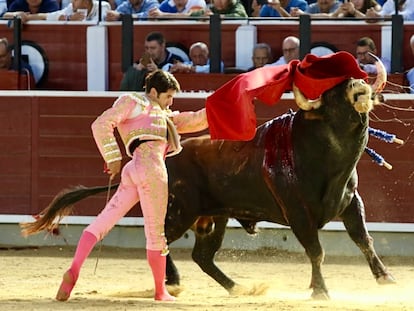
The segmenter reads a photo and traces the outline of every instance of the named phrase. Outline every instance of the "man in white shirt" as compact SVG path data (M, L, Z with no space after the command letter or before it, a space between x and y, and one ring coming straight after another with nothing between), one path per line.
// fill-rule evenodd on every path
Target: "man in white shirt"
M275 62L271 64L265 65L266 66L270 66L281 65L289 63L290 61L295 59L299 59L299 54L300 42L299 38L298 38L294 36L288 36L283 40L282 47L283 55Z
M395 0L399 2L398 7L399 7L398 11L398 14L402 16L405 21L414 21L414 0ZM395 4L394 0L387 0L382 7L382 9L379 13L372 8L368 9L366 13L366 17L390 17L390 16L395 14Z
M69 5L62 9L54 12L46 13L30 14L28 20L37 20L60 21L90 21L99 22L99 0L73 0ZM106 12L110 9L110 5L107 1L102 1L101 4L102 5L101 20L104 21L106 16Z
M169 71L173 73L210 73L210 69L209 50L207 45L203 42L197 42L192 44L189 50L189 54L191 61L189 62L178 62L170 66ZM225 63L221 62L221 73L224 69L224 64Z
M91 21L99 21L99 1L95 0L73 0L68 6L61 10L47 14L46 20L55 21L61 20L74 21L84 21L82 20ZM102 9L101 20L104 21L106 16L106 12L111 9L110 4L105 1L101 1Z

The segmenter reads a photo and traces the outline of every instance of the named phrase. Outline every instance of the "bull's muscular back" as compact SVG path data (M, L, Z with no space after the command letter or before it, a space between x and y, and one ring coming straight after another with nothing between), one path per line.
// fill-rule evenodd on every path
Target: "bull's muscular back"
M265 220L288 225L297 217L302 217L305 213L319 227L340 214L342 210L348 206L354 194L357 178L355 167L365 146L367 138L367 116L357 113L345 97L345 83L323 94L322 107L311 112L300 111L271 120L258 128L255 138L248 142L220 141L212 141L207 137L187 139L183 144L184 149L181 154L167 161L170 179L170 191L175 197L175 208L183 209L191 208L197 215L217 215L257 221Z

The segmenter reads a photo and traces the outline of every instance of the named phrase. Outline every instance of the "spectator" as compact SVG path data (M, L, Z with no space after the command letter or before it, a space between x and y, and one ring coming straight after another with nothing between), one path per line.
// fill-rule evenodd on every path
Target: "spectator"
M111 6L112 9L115 10L116 10L117 7L122 3L126 1L129 1L127 0L110 0Z
M207 45L203 42L197 42L192 44L189 50L189 56L191 61L187 62L178 62L172 65L170 69L170 73L210 73L210 69L209 50ZM221 73L224 69L224 64L225 63L221 62Z
M158 32L151 32L146 37L144 44L145 52L143 57L137 62L132 65L125 73L120 86L120 91L143 91L144 84L146 75L150 72L152 72L158 69L162 69L168 71L172 65L177 62L184 62L181 57L172 53L166 49L166 41L162 33Z
M395 5L394 0L388 0L382 5L382 10L378 12L373 9L372 8L367 10L366 16L372 18L372 17L376 18L381 17L390 17L390 16L395 14ZM398 6L399 8L398 13L402 16L404 20L409 21L414 21L414 0L395 0L398 1Z
M219 14L223 17L232 17L247 18L248 16L244 6L243 5L239 0L211 0L211 4L212 4L210 11L206 12L206 15Z
M290 12L292 8L299 9L305 12L309 4L304 0L269 0L268 3L263 5L260 10L260 17L291 17Z
M12 49L8 42L7 38L0 38L0 70L11 70L18 71L18 68L17 68L15 63L14 63L11 51ZM33 74L31 66L26 62L25 62L22 58L20 64L21 68L20 72L23 74L29 74L33 77Z
M376 46L373 40L369 37L362 37L357 41L356 52L356 58L362 70L363 70L369 74L376 74L377 70L375 64L374 65L375 59L369 55L369 52L377 56L377 51ZM381 59L386 69L387 73L391 72L390 71L390 60L382 58Z
M263 4L259 4L260 0L251 0L251 3L250 12L247 12L247 3L246 5L244 4L245 9L249 16L254 17L258 17L260 16L260 12L262 5Z
M271 53L271 49L269 45L266 43L257 43L254 47L252 53L252 58L253 66L248 69L247 71L249 71L262 67L267 64L268 64L272 57Z
M133 18L138 19L147 19L151 10L159 7L159 2L156 0L126 0L117 6L116 10L109 10L106 15L106 21L117 21L121 19L121 15L132 15Z
M109 3L110 7L111 10L115 10L117 6L116 1L114 0L103 0L101 1L105 1Z
M284 40L282 44L282 48L283 54L277 61L271 64L267 65L268 66L281 65L289 63L290 61L295 59L299 59L299 54L300 42L299 38L298 38L294 36L289 36L284 39Z
M206 4L205 0L163 0L158 8L154 8L149 11L149 17L179 17L198 16L203 15L206 10Z
M408 81L410 88L410 93L414 93L414 67L407 72L406 77ZM414 57L414 34L413 34L410 39L410 46L413 57Z
M309 4L306 10L304 11L298 8L292 8L291 13L290 11L291 16L296 17L303 14L310 14L314 17L329 17L338 9L341 4L342 3L337 0L317 0L317 2L315 3Z
M36 14L41 13L47 13L54 12L59 10L59 6L56 0L14 0L10 5L7 13L3 14L3 18L7 19L11 19L16 16L20 16L22 23L32 19L36 19Z
M362 18L366 16L366 13L368 9L372 8L376 11L379 12L381 9L381 7L376 0L351 0L343 3L340 6L332 15L332 17L355 17Z
M2 17L4 13L8 11L7 2L6 0L0 0L0 17Z
M60 10L54 12L46 13L30 14L29 17L30 20L37 20L60 21L99 21L99 0L72 0L72 2L66 7ZM110 8L109 3L102 1L101 5L102 5L101 19L104 20L106 13Z

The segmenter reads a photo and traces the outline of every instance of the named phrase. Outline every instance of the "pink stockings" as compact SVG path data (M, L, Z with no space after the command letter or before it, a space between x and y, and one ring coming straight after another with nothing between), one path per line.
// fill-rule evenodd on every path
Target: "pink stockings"
M81 267L86 259L89 255L96 243L97 239L93 234L87 231L84 231L80 239L70 268L65 273L57 294L56 299L60 301L66 301L70 296L72 290L78 278L80 271Z
M135 205L140 202L144 218L144 227L146 239L147 258L154 277L155 287L155 299L169 301L175 299L168 294L165 288L165 272L166 258L160 254L168 252L164 232L164 225L168 201L168 178L164 160L165 142L161 141L151 141L141 144L134 152L132 160L128 162L122 170L121 183L118 189L106 206L93 222L84 231L79 241L71 267L64 275L56 299L63 301L67 300L78 278L81 267L96 243L104 237L123 216Z
M155 287L155 294L154 299L164 301L175 301L175 298L169 294L165 286L166 257L161 255L161 251L153 250L147 250L147 259L152 271Z

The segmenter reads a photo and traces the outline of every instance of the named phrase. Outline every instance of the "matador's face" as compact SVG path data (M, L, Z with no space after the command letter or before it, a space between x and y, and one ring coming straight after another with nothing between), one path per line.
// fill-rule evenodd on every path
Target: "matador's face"
M152 88L148 94L151 100L157 102L162 109L168 109L173 103L173 99L176 93L176 91L172 89L170 89L166 92L158 93L155 88Z

